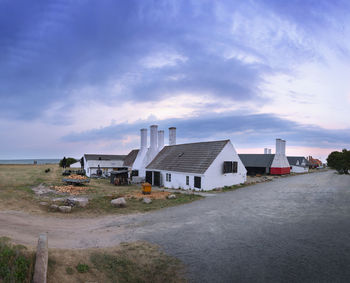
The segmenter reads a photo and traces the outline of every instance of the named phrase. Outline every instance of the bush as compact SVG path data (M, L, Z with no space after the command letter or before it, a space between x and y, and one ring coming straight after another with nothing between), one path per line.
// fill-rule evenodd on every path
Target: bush
M87 264L83 264L79 263L76 267L77 271L80 273L85 273L89 271L89 266Z
M343 174L348 174L348 172L350 169L350 151L343 149L342 152L335 151L330 154L329 155L327 159L327 165L332 168L338 171L338 173Z

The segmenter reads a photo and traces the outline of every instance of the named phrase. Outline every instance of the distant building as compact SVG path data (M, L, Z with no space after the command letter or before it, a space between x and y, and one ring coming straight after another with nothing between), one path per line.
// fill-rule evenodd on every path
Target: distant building
M321 160L313 158L312 156L307 156L309 157L307 159L309 163L309 167L310 169L315 168L322 167L323 165Z
M291 172L296 173L307 173L309 170L309 163L307 159L305 157L301 156L291 156L287 157L289 163L291 167Z
M246 181L246 170L234 148L230 140L224 140L222 141L202 142L165 146L156 156L153 160L146 168L146 181L156 186L163 186L171 188L176 188L200 190L210 190L217 188L243 183Z
M81 164L79 160L78 162L76 162L70 165L70 168L81 168Z
M99 169L101 170L103 175L105 176L109 176L110 172L117 170L128 169L127 166L124 166L124 160L126 157L126 155L115 155L95 154L84 154L84 168L87 176L90 177L97 174L97 170Z
M272 150L265 148L264 150L264 154L238 154L243 163L247 171L247 175L264 174L270 174L275 175L290 174L290 165L287 158L285 154L286 150L286 141L281 139L276 139L276 154L270 154Z

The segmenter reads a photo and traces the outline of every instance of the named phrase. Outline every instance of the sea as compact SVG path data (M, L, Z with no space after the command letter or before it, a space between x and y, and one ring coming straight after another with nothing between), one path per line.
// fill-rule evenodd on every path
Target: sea
M34 164L36 160L37 165L38 164L58 164L60 160L61 159L14 159L12 160L0 160L0 164L12 164L10 165L17 164Z

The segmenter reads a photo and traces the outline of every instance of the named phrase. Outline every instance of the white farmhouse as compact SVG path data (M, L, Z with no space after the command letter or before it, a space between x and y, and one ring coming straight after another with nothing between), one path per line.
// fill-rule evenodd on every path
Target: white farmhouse
M290 164L291 172L296 173L307 173L309 170L309 163L305 157L301 156L289 156L291 157L287 157L289 164Z
M123 169L128 169L124 165L124 160L126 157L126 155L114 155L94 154L84 154L84 168L87 176L91 178L91 175L97 174L98 167L101 170L103 175L107 176L109 175L111 171Z
M200 190L210 190L217 188L239 184L246 182L246 170L230 140L203 142L165 146L150 163L146 168L146 181L156 186L164 186L170 188L176 188Z

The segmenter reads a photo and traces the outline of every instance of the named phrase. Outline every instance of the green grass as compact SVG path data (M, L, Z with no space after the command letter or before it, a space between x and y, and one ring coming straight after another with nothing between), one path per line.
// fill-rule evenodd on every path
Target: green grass
M95 252L90 255L90 260L95 269L105 274L111 282L183 282L181 275L181 265L180 261L165 254L156 247L145 243L129 244L125 243L120 251L116 253L107 253Z
M20 245L15 245L11 244L8 238L0 238L0 282L31 282L34 260L34 254L28 252L24 246Z
M80 273L85 273L89 271L89 266L86 264L79 263L76 267L76 270Z

